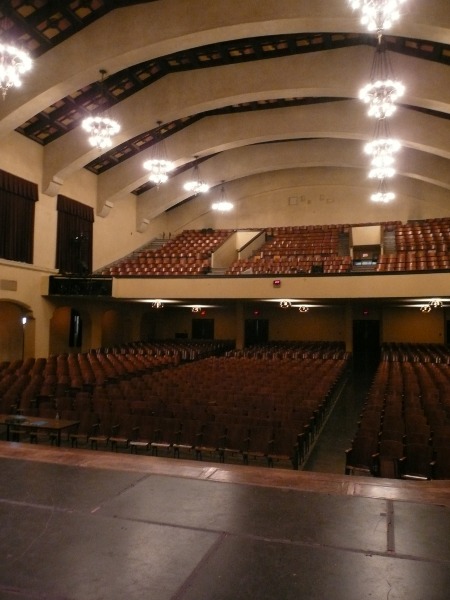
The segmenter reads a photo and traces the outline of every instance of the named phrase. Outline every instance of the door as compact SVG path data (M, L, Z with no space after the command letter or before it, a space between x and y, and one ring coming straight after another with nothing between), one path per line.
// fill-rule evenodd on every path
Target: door
M269 321L266 319L245 319L245 339L244 343L245 347L268 342L269 332Z
M192 339L205 340L214 340L214 319L206 319L200 318L198 319L192 319Z
M372 369L378 365L380 357L380 321L376 320L355 320L353 323L353 363L356 368L368 368Z

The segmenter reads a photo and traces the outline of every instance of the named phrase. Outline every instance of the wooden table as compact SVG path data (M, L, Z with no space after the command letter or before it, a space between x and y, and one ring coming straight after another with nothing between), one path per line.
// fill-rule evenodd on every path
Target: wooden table
M40 430L45 431L56 433L56 442L59 447L61 443L61 432L76 427L80 421L51 418L38 417L32 416L12 415L0 414L0 425L4 425L6 428L6 437L7 441L10 441L11 428L19 428L33 432Z

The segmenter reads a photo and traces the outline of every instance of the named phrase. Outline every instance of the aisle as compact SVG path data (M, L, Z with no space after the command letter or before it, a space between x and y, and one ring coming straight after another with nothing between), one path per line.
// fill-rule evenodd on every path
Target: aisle
M350 447L351 441L354 436L362 407L373 378L375 370L354 368L345 387L330 416L316 444L303 468L304 471L344 474L345 466L345 450Z

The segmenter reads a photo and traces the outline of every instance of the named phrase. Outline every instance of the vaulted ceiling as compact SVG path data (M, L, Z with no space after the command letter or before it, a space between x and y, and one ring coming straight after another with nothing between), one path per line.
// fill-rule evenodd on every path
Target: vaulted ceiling
M20 90L11 90L0 104L0 139L15 131L44 147L43 190L55 194L66 177L85 167L98 177L99 213L103 204L130 192L155 199L142 163L149 157L150 148L164 136L167 149L177 168L166 191L147 210L149 218L188 198L180 183L194 156L201 156L203 169L212 183L284 168L319 166L363 171L367 167L361 144L372 136L373 125L366 115L366 108L357 98L359 89L368 79L377 39L366 32L346 0L158 0L139 2L121 0L11 0L0 5L2 39L12 39L30 52L35 64ZM404 147L398 168L401 176L450 189L450 6L447 0L407 0L400 20L385 38L396 74L407 86L391 128ZM90 148L80 124L85 117L105 109L122 124L113 149L102 154ZM100 84L100 69L108 71L104 84Z

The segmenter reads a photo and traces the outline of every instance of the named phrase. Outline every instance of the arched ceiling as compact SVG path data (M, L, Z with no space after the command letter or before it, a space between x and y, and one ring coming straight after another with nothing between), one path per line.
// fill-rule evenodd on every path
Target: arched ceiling
M0 139L15 130L44 147L43 190L55 195L66 177L85 167L98 176L98 214L105 205L128 193L143 194L140 218L144 219L186 200L187 193L182 190L183 171L189 168L195 155L202 157L202 172L212 184L271 170L316 166L347 169L365 169L362 142L371 138L374 125L356 94L369 77L376 39L365 31L345 0L154 0L146 3L123 0L90 0L62 3L49 0L13 0L0 8L4 32L30 50L35 64L20 90L11 90L0 104ZM385 36L395 73L406 84L406 91L390 128L404 146L399 163L400 175L449 189L450 127L450 6L447 0L407 0L399 23ZM80 124L85 117L105 107L123 126L113 148L104 154L90 148ZM157 191L148 184L143 164L156 140L162 137L177 169L168 186ZM99 86L99 69L107 69L107 80ZM155 122L164 123L159 132Z

